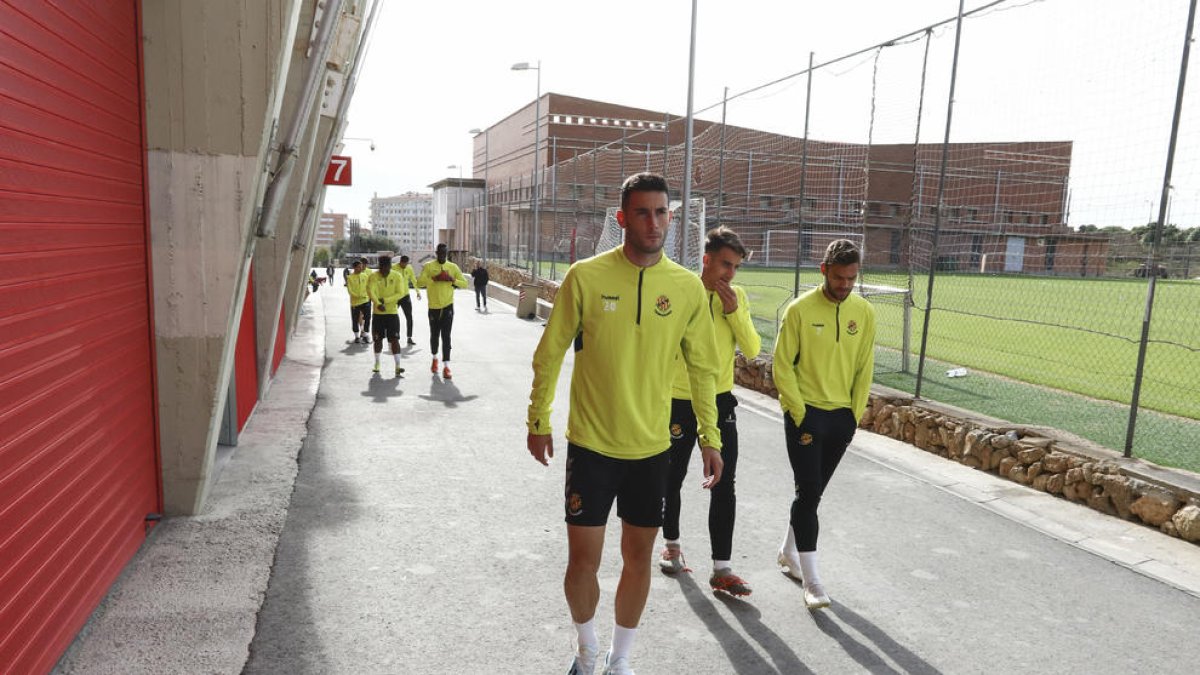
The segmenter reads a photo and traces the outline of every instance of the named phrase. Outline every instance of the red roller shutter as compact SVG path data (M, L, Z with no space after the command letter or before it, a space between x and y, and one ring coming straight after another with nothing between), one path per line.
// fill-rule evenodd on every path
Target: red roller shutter
M83 0L0 0L0 270L0 415L0 666L1 671L32 673L49 671L144 538L146 514L160 511L151 303L146 213L138 4L133 0L96 3Z
M238 433L243 430L257 403L258 391L257 362L257 344L254 293L253 263L250 269L235 350L235 380L237 427Z

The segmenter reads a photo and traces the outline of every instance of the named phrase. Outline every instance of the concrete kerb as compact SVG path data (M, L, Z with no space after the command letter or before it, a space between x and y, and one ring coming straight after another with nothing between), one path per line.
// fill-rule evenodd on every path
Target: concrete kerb
M321 294L314 294L302 305L297 327L267 398L261 401L239 439L239 446L220 476L201 515L166 519L154 529L56 666L55 673L201 672L238 673L245 665L272 570L276 548L285 523L298 469L298 456L315 402L325 359L325 318Z

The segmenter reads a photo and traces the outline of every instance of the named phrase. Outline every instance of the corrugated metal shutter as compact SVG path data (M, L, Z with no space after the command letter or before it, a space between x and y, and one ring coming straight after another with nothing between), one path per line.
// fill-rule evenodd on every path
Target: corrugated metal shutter
M48 672L145 537L145 516L160 509L145 192L138 4L132 0L97 3L80 0L0 0L0 271L0 446L0 671Z
M238 433L243 430L257 403L258 395L256 319L255 312L253 263L249 275L235 350L235 365L237 428Z

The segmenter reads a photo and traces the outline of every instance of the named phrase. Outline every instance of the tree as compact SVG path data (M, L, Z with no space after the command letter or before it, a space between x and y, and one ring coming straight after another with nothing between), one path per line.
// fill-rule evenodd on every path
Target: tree
M358 237L356 250L348 251L351 253L362 253L389 250L394 250L394 244L390 238L382 235L367 234L363 234Z
M330 258L330 252L328 248L324 247L317 247L314 252L313 257L313 266L321 268L325 267L328 265Z
M335 259L342 259L347 245L347 241L343 239L339 239L333 243L331 251L331 257Z

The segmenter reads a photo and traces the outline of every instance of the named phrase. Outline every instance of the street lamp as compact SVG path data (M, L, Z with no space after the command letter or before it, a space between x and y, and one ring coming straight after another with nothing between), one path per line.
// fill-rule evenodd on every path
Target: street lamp
M457 169L459 173L459 181L455 189L454 196L454 209L450 212L453 214L454 226L455 227L447 229L453 229L455 238L457 238L457 220L458 194L462 186L462 165L453 164L446 167L449 170Z
M535 107L534 177L533 188L534 209L533 258L533 264L531 270L531 283L536 285L538 277L540 257L540 179L538 174L539 166L540 122L540 59L535 67L526 62L514 63L511 69L516 71L533 70L537 71Z
M487 260L490 222L488 210L488 184L487 184L489 164L489 138L488 131L477 128L472 128L468 133L476 136L482 132L485 137L484 187L483 198L483 248L481 252L481 257L485 264Z
M341 139L343 146L345 141L353 140L354 141L365 141L369 143L369 147L370 151L374 151L376 149L374 139L367 137L342 137Z

